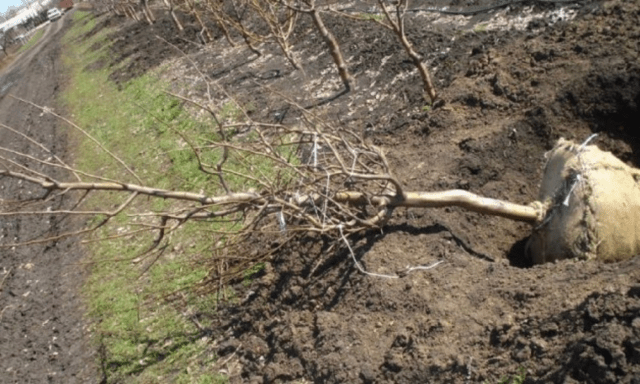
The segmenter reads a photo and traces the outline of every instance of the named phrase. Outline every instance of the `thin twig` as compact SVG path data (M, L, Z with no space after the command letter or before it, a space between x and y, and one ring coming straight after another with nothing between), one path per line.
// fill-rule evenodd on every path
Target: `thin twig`
M0 283L0 292L4 291L3 290L3 287L5 282L10 274L12 273L13 269L14 268L10 268L6 274L5 275Z
M0 127L8 130L22 137L40 148L47 153L51 154L53 158L54 158L66 169L70 170L75 176L78 181L81 181L81 178L77 175L75 171L56 155L53 153L46 147L41 143L33 139L27 135L0 122Z
M2 319L3 315L5 311L6 310L14 306L12 305L9 305L5 306L2 310L1 312L0 310L0 322Z
M47 113L51 114L57 118L65 122L80 132L92 141L98 146L113 159L122 165L128 173L132 175L140 184L143 184L142 180L138 177L136 173L132 170L118 157L110 151L105 147L96 139L85 130L80 127L66 118L57 114L50 109L38 105L32 102L22 99L11 94L8 95L8 96L17 100L31 105Z
M362 273L366 275L377 277L395 279L400 277L397 275L390 275L373 273L366 271L358 261L355 256L354 252L349 243L342 230L341 224L338 228L342 239L346 245L350 253L350 255L357 269Z
M342 226L339 227L341 237L348 249L351 257L357 269L362 273L369 276L385 278L394 279L400 278L405 276L413 271L420 270L428 270L434 268L444 262L444 260L440 260L431 264L427 266L415 266L413 267L409 266L404 270L398 272L398 274L391 275L383 274L372 273L365 270L362 266L357 260L353 251L346 237L342 231Z

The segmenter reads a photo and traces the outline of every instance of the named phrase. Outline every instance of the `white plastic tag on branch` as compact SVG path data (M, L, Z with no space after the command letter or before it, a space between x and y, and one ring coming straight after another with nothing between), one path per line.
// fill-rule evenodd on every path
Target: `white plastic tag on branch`
M322 212L323 217L322 222L322 227L324 230L325 223L327 219L328 201L325 197ZM327 181L325 189L325 193L328 194L330 193L329 188L330 190L330 177L331 177L327 169L325 171L327 175Z
M283 212L282 211L278 211L276 215L279 225L281 233L282 232L286 232L286 223Z
M317 167L318 158L317 160L318 151L317 134L314 134L314 140L312 152L313 166L314 168L318 168Z
M351 152L354 158L353 159L352 167L349 176L352 176L355 171L356 164L358 156L358 151L354 150L349 151Z
M576 178L567 195L563 203L564 206L569 206L570 199L573 192L577 185L580 183L581 179L581 175L577 173Z

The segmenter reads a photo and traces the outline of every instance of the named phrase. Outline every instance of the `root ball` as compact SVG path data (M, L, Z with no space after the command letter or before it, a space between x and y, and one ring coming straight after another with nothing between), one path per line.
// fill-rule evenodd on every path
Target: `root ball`
M607 262L613 262L628 259L640 252L640 171L627 165L610 153L599 149L594 145L578 145L568 140L560 139L556 146L549 152L538 199L546 208L545 218L534 230L526 246L527 256L536 264L567 258L596 259Z

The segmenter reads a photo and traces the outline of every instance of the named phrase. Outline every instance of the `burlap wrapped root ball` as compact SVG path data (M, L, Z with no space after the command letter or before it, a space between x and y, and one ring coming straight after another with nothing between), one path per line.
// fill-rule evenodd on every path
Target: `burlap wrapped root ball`
M549 152L538 200L546 210L545 218L535 227L526 247L527 254L535 264L569 258L595 259L607 262L621 261L632 257L640 252L640 171L627 165L610 153L600 150L594 145L578 145L568 140L560 139L556 146Z

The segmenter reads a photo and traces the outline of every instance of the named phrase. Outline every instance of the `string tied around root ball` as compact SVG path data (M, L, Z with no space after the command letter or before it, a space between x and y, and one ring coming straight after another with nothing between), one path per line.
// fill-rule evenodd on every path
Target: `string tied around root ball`
M627 260L640 252L640 171L627 165L609 152L603 151L594 145L578 144L561 138L556 145L548 154L538 198L538 202L545 211L544 218L536 224L526 246L526 253L534 264L569 258L592 259L608 262Z

